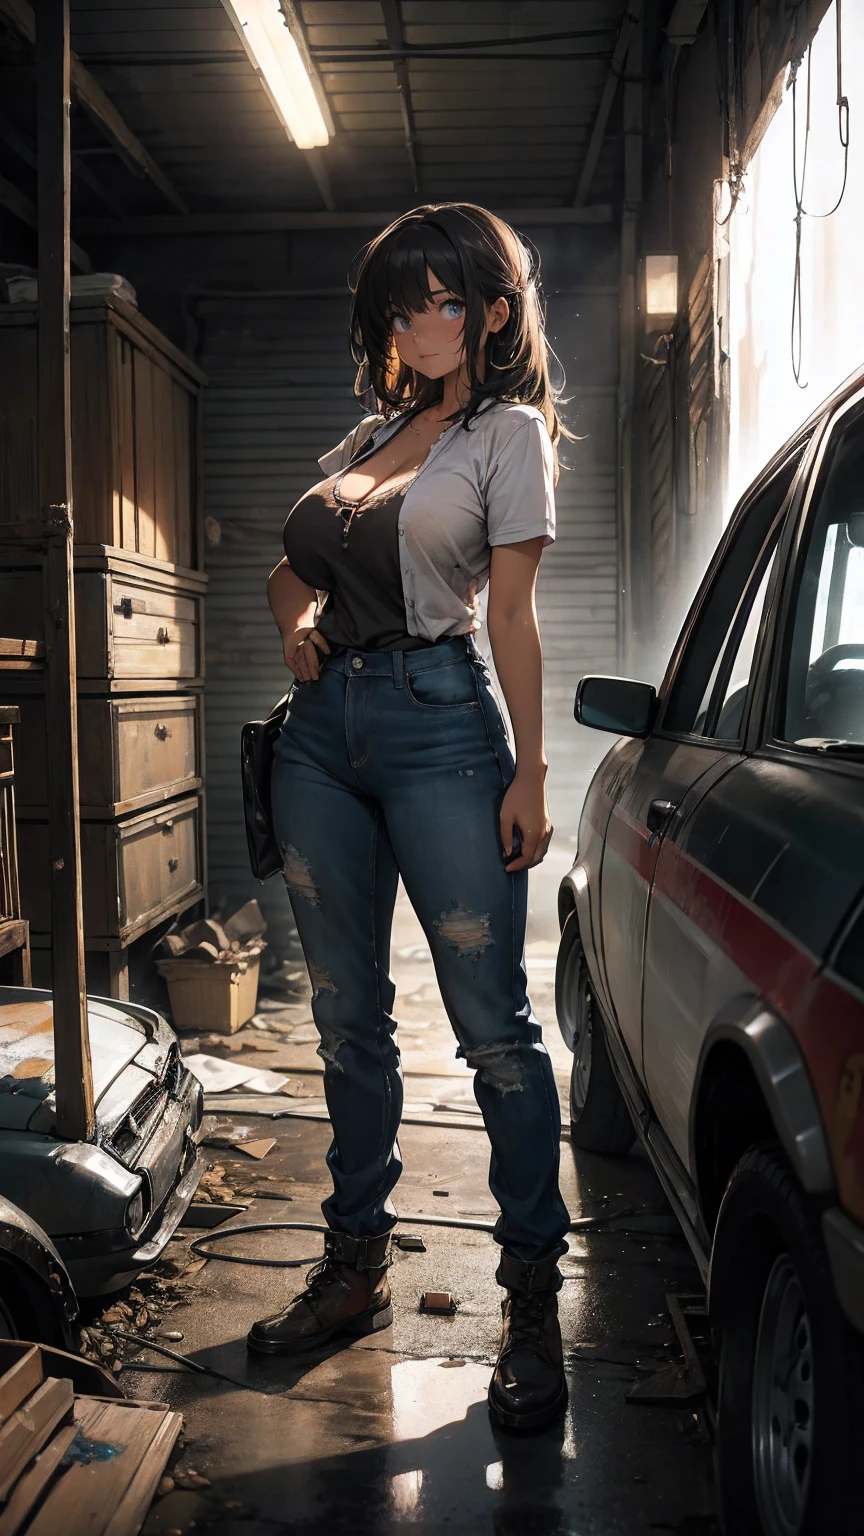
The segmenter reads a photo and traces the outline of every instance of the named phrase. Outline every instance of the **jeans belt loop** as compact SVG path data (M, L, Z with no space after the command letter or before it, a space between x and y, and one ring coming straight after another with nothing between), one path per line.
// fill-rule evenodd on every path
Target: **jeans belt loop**
M392 652L393 686L398 689L404 688L405 674L404 653L401 649L397 649Z

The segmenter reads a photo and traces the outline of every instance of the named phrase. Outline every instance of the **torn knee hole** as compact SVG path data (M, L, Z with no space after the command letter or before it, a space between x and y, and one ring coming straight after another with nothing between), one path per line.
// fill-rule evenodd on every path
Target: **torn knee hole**
M442 913L434 925L443 940L459 954L467 958L477 960L494 941L491 934L491 922L488 914L477 914L462 906L455 904L452 908Z
M524 1066L518 1046L510 1042L482 1047L465 1054L465 1060L468 1067L478 1073L481 1081L489 1087L503 1094L522 1091L524 1086Z
M343 1039L335 1031L319 1028L320 1042L316 1052L325 1064L325 1075L328 1070L343 1072L344 1068L338 1056L339 1051L344 1043ZM331 990L335 990L331 985Z
M293 844L289 844L282 847L283 860L282 875L289 892L303 899L315 908L320 908L320 896L308 861Z
M313 990L313 1002L323 993L328 992L335 995L337 990L326 968L313 961L308 961L308 967L309 975Z

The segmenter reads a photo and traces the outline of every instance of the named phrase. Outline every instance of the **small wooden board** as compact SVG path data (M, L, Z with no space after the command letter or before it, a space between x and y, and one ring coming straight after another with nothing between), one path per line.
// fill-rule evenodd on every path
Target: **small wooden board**
M103 1536L137 1536L182 1425L182 1416L159 1403L146 1403L111 1397L74 1395L72 1380L47 1374L57 1367L57 1352L17 1343L13 1350L0 1350L0 1536Z

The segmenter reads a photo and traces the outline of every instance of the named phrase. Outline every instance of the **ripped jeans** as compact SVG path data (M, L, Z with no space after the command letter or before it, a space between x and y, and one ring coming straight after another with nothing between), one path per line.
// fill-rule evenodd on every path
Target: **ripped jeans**
M490 1187L501 1209L494 1236L511 1256L530 1262L564 1251L569 1218L558 1189L560 1111L551 1064L527 995L524 961L528 875L506 873L499 832L499 807L515 767L486 667L472 640L454 639L414 652L347 651L326 660L318 684L296 683L276 751L272 783L273 822L283 856L283 872L309 971L333 1138L327 1159L335 1190L322 1207L329 1227L356 1236L383 1235L397 1220L390 1197L403 1168L397 1140L403 1101L403 1081L393 1013L395 990L389 967L391 926L399 874L430 944L439 988L463 1058L474 1071L474 1090L491 1144Z

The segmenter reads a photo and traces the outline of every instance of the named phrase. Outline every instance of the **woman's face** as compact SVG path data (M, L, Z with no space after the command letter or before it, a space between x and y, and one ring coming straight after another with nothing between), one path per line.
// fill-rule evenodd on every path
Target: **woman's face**
M427 378L435 380L448 376L460 368L464 355L465 302L442 285L430 267L426 270L432 300L422 312L395 312L393 318L393 342L401 362ZM481 358L488 333L499 330L505 324L509 314L508 302L502 298L486 308L486 321L481 341Z

